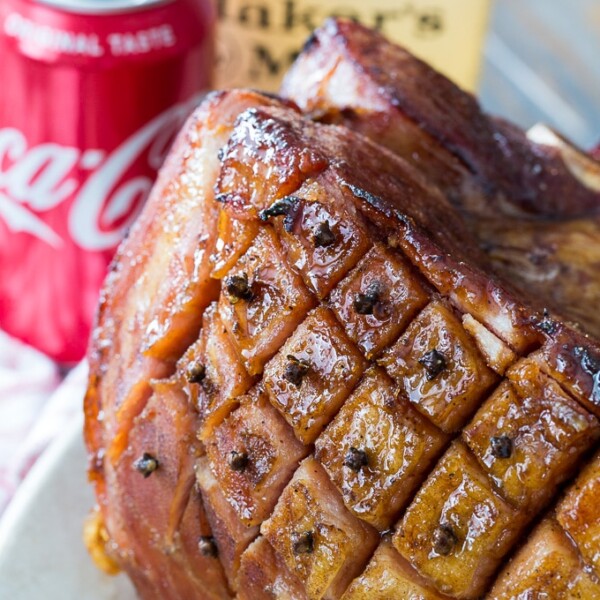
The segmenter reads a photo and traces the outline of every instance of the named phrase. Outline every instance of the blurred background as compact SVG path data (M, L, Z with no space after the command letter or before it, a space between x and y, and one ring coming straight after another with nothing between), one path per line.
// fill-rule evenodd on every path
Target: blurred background
M484 48L483 63L479 89L480 99L486 110L504 116L526 128L539 121L549 124L586 149L600 142L600 2L595 0L497 0L492 5L490 24Z

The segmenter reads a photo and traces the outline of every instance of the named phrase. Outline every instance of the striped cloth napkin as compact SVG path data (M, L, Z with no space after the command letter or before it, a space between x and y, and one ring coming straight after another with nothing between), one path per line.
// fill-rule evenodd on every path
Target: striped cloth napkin
M63 374L55 363L45 355L0 331L0 511L1 515L23 479L36 460L51 441L65 429L65 425L80 412L87 378L87 364L81 363L63 379Z

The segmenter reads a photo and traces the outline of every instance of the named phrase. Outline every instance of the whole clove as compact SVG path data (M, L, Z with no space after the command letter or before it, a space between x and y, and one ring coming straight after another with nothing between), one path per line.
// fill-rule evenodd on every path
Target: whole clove
M513 444L511 438L505 435L500 436L495 436L491 438L490 443L492 454L497 458L508 459L512 454Z
M537 322L538 328L543 332L549 335L552 335L556 333L558 326L557 322L553 320L549 313L548 309L545 308L543 312L543 318Z
M314 243L315 247L326 247L330 246L334 243L336 239L334 234L331 229L328 221L324 221L319 223L315 231L314 236Z
M259 212L259 218L266 222L269 218L279 216L285 216L284 223L284 231L291 232L296 212L300 198L293 196L288 196L277 200L269 207Z
M226 294L230 302L234 304L242 300L248 301L252 299L253 296L250 284L246 273L242 273L241 275L233 275L227 276L224 280L224 285Z
M243 472L247 468L249 461L248 455L244 452L238 452L234 450L230 452L228 461L230 468L234 471L239 472Z
M204 365L198 361L196 361L189 364L186 370L186 377L188 382L194 384L201 383L205 379L206 375L206 370Z
M372 315L376 306L380 301L382 291L381 286L377 281L369 285L365 293L360 293L356 294L353 304L354 311L362 315Z
M213 536L202 536L198 544L199 550L202 555L207 557L216 558L218 555L218 548L216 544L215 540Z
M292 533L292 538L293 552L296 554L311 554L314 550L314 536L312 531L304 531L306 532L296 533L297 532Z
M159 465L159 461L155 457L150 454L145 452L145 453L133 463L133 467L141 474L146 478L147 478L158 469Z
M368 465L368 457L365 451L354 447L351 447L345 457L343 465L347 467L356 472L360 471L364 467Z
M434 379L447 368L447 362L445 356L436 349L433 349L425 354L417 361L425 368L427 379L430 381Z
M444 556L448 556L452 551L456 545L458 540L452 526L449 524L442 524L433 531L433 550L439 555Z
M292 354L287 356L288 361L283 377L289 382L299 388L302 383L303 379L310 369L310 366L306 360L296 358Z

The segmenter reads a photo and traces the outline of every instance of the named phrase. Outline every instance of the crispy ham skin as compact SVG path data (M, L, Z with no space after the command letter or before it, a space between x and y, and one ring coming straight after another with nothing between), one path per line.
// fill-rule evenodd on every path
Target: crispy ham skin
M460 599L531 597L561 589L562 598L599 596L597 522L598 458L585 467L600 438L600 345L494 272L443 181L350 128L310 120L289 103L245 90L211 94L188 122L137 225L119 251L106 285L90 352L91 372L86 404L86 437L100 514L102 551L130 575L141 598L326 600L372 598ZM486 182L497 176L478 148L493 143L495 123L474 113L477 105L454 92L460 121L449 123L431 97L402 124L409 145L413 124L431 113L431 125L421 128L437 145L438 167L445 162L456 166L456 195L465 194L461 176L479 186L482 198L493 192ZM408 72L436 83L436 77L406 58ZM462 131L460 124L482 123L479 131Z
M546 128L537 125L528 135L508 122L486 115L473 97L400 47L391 44L378 34L355 23L343 20L330 20L314 34L284 80L281 92L316 120L344 125L385 146L412 164L443 192L461 214L493 267L523 293L534 297L596 337L600 336L600 317L595 308L600 300L600 287L597 276L600 242L600 164Z
M598 534L600 527L600 508L597 500L600 487L600 454L596 454L583 470L558 504L539 524L523 546L499 575L488 598L495 600L506 600L514 598L528 598L549 597L565 600L573 598L597 598L600 592L600 566L598 546Z
M156 581L146 582L140 565L146 562L146 550L135 548L146 541L131 529L138 515L146 512L142 506L130 507L135 519L128 517L128 508L120 503L128 486L121 478L131 476L131 462L138 457L129 457L132 446L131 434L139 417L153 397L152 380L167 377L174 372L177 360L198 335L204 309L219 293L219 283L210 277L210 257L218 238L217 220L219 211L213 189L219 168L218 151L226 142L239 113L250 107L274 101L250 92L210 95L189 120L174 146L142 215L117 253L102 292L98 316L89 351L90 377L84 406L86 418L85 437L90 454L90 478L94 483L101 513L112 538L112 551L132 567L131 572L140 589L155 589ZM184 435L195 437L193 425L175 420L174 427L156 433L177 442ZM162 495L156 498L157 509L171 510L175 492L172 482L165 481ZM192 463L184 465L188 479L193 480L193 467ZM225 594L216 584L215 598ZM157 535L151 529L146 538ZM122 506L118 512L111 509L116 505ZM191 488L184 493L186 503ZM164 556L165 547L157 549Z

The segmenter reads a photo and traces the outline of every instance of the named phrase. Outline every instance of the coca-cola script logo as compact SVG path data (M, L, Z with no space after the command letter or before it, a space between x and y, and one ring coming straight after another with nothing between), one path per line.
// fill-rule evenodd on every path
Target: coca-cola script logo
M83 150L47 142L30 148L23 133L13 128L0 129L0 216L12 231L28 233L57 249L66 242L40 215L68 202L70 203L67 226L69 235L75 244L86 250L97 251L113 248L120 240L136 217L152 186L153 179L147 175L132 175L132 168L144 157L144 163L138 171L155 172L162 164L174 137L188 115L202 97L195 97L189 102L177 105L163 112L126 140L110 154L100 149ZM89 172L85 178L80 175Z

